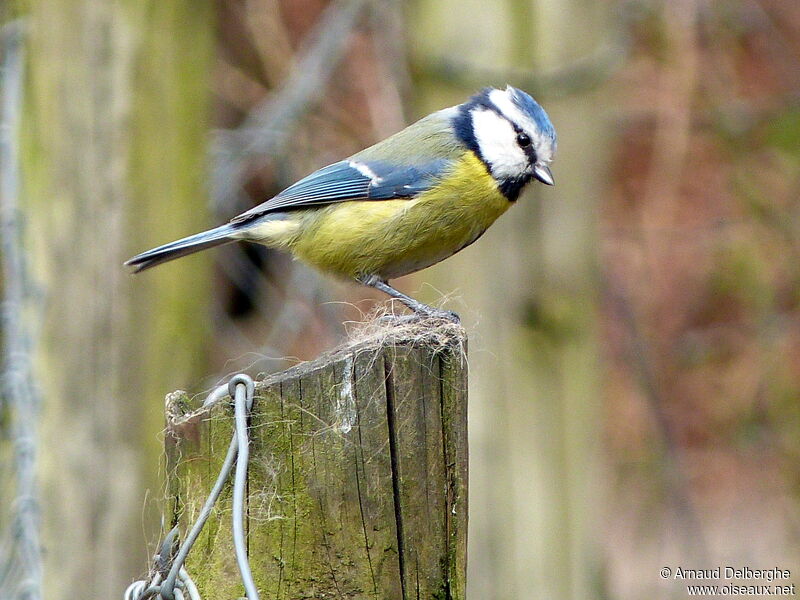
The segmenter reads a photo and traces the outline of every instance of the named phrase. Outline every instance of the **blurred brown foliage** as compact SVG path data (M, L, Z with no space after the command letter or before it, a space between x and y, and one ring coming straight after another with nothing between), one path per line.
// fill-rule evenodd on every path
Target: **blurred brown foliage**
M660 561L704 555L708 567L723 557L789 566L800 536L800 268L800 4L775 0L710 1L630 3L624 6L632 52L612 85L619 103L610 187L600 214L604 278L603 345L605 353L606 435L615 469L614 496L621 504L610 526L612 556L616 555L618 571L623 580L632 554L649 546ZM689 522L678 516L693 513Z

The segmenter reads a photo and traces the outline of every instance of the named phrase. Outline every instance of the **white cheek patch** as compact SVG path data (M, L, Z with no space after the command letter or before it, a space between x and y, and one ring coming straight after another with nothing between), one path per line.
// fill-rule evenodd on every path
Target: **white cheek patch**
M555 149L552 139L542 134L538 126L531 118L518 108L516 104L512 101L508 90L493 89L489 94L489 99L508 119L517 124L530 136L539 161L548 163L552 161L553 156Z
M493 175L498 178L514 178L522 175L529 169L528 159L525 153L516 142L516 133L512 125L506 119L490 110L481 108L472 111L472 121L474 134L482 156L490 166Z

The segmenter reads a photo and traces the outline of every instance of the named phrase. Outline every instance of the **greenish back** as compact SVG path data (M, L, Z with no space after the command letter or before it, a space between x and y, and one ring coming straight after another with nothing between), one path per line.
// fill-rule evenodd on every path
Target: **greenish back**
M457 108L451 107L430 114L397 133L351 156L352 160L384 161L398 163L419 164L437 160L447 159L456 160L463 154L465 148L455 135L452 125L452 119L456 114Z

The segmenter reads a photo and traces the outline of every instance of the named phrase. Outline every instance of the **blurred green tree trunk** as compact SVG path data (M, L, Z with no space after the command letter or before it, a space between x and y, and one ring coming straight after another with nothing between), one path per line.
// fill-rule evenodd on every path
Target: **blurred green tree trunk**
M506 600L550 598L583 600L600 597L598 549L596 545L599 504L597 482L600 392L597 381L596 299L597 291L595 209L603 181L605 122L594 91L549 98L547 89L531 89L528 73L552 71L594 54L608 34L607 5L586 0L493 1L417 0L408 29L415 33L416 71L423 91L421 113L458 102L484 85L525 87L544 104L559 134L559 149L553 166L555 189L535 184L481 240L428 275L445 294L453 289L461 301L450 305L462 314L470 335L470 503L468 577L469 598ZM443 58L452 61L451 68L430 70Z
M149 557L142 542L155 542L161 485L154 477L162 447L157 435L163 428L164 392L193 383L202 366L197 360L208 331L201 325L208 298L209 273L197 263L132 279L121 265L132 253L206 226L204 176L212 31L211 6L207 0L142 1L70 0L31 0L29 6L29 70L23 166L26 190L24 211L35 282L41 288L44 309L37 375L44 393L41 435L45 585L48 598L118 598L128 583L144 571Z

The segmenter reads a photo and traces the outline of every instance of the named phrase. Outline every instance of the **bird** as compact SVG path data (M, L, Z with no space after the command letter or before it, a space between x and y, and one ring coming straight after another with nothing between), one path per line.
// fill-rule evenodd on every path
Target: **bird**
M423 304L391 286L389 280L424 269L449 257L475 242L498 218L516 203L522 190L532 179L551 186L555 184L550 168L557 146L557 134L545 110L527 93L509 85L505 89L485 87L460 105L438 110L385 139L349 157L315 171L264 202L232 218L227 224L140 253L124 263L137 272L205 249L237 241L250 241L283 251L323 272L375 288L402 302L417 316L444 316L458 321L458 315Z

